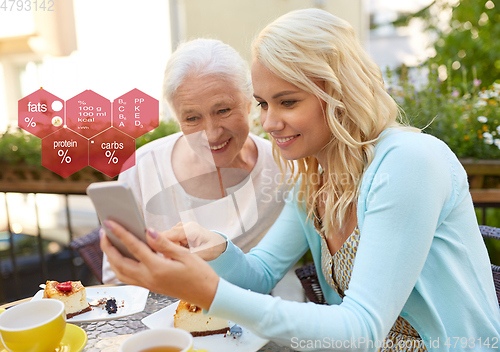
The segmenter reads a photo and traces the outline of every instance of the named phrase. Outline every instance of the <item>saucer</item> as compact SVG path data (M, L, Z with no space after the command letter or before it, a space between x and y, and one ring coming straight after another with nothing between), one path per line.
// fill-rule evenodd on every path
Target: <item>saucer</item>
M65 333L60 343L58 348L56 348L55 352L81 352L87 343L87 335L85 331L81 328L75 325L67 323Z
M85 331L79 327L75 325L67 323L64 335L59 345L54 352L78 352L82 351L85 346L87 342L87 335ZM8 352L6 348L0 343L0 352Z

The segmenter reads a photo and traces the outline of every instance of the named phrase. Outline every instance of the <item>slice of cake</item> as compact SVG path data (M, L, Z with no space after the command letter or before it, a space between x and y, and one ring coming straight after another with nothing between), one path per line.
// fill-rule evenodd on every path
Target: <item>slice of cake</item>
M44 288L43 298L57 299L63 302L65 306L66 318L68 319L80 314L90 311L91 307L87 301L85 288L80 281L70 281L62 283L55 281L47 281L45 289Z
M193 337L201 336L205 336L219 334L225 334L229 329L228 320L202 314L202 308L192 304L181 300L174 316L174 327L183 329L191 333Z

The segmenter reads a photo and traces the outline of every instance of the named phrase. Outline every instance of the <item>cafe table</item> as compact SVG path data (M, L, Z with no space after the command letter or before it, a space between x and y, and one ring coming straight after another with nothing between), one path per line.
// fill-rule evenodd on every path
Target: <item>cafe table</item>
M88 352L109 352L118 351L118 345L131 334L148 329L140 320L177 301L177 299L172 298L151 292L149 292L145 308L142 312L112 320L89 322L72 322L86 331L88 339L87 343L83 351ZM273 342L269 342L257 351L259 352L293 352L293 350L287 347L279 345ZM30 298L14 302L0 306L0 309L9 307L30 300Z

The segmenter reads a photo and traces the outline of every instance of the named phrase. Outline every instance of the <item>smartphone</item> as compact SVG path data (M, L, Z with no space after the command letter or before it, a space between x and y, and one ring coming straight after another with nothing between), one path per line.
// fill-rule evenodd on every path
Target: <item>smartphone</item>
M90 184L87 188L86 192L92 201L103 229L105 230L107 236L111 242L124 256L135 259L133 255L128 250L114 234L103 224L104 220L112 220L118 223L142 241L146 243L146 227L143 216L136 199L130 187L127 183L119 181L106 181L104 182L97 182Z

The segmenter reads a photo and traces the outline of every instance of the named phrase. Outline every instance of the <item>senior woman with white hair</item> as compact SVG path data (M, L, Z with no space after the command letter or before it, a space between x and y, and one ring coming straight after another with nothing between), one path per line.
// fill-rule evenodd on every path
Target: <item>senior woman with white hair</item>
M234 49L218 40L208 39L196 39L180 45L168 60L164 78L164 96L180 126L181 132L156 140L140 148L136 153L136 165L120 174L119 180L127 182L133 190L142 210L147 226L161 231L170 229L175 226L184 226L184 231L189 232L189 224L195 223L205 228L223 233L245 252L256 245L278 217L284 205L283 197L285 184L280 184L281 172L273 157L271 142L249 133L249 115L252 104L252 84L247 64ZM117 279L104 254L103 269L103 283L117 283Z

